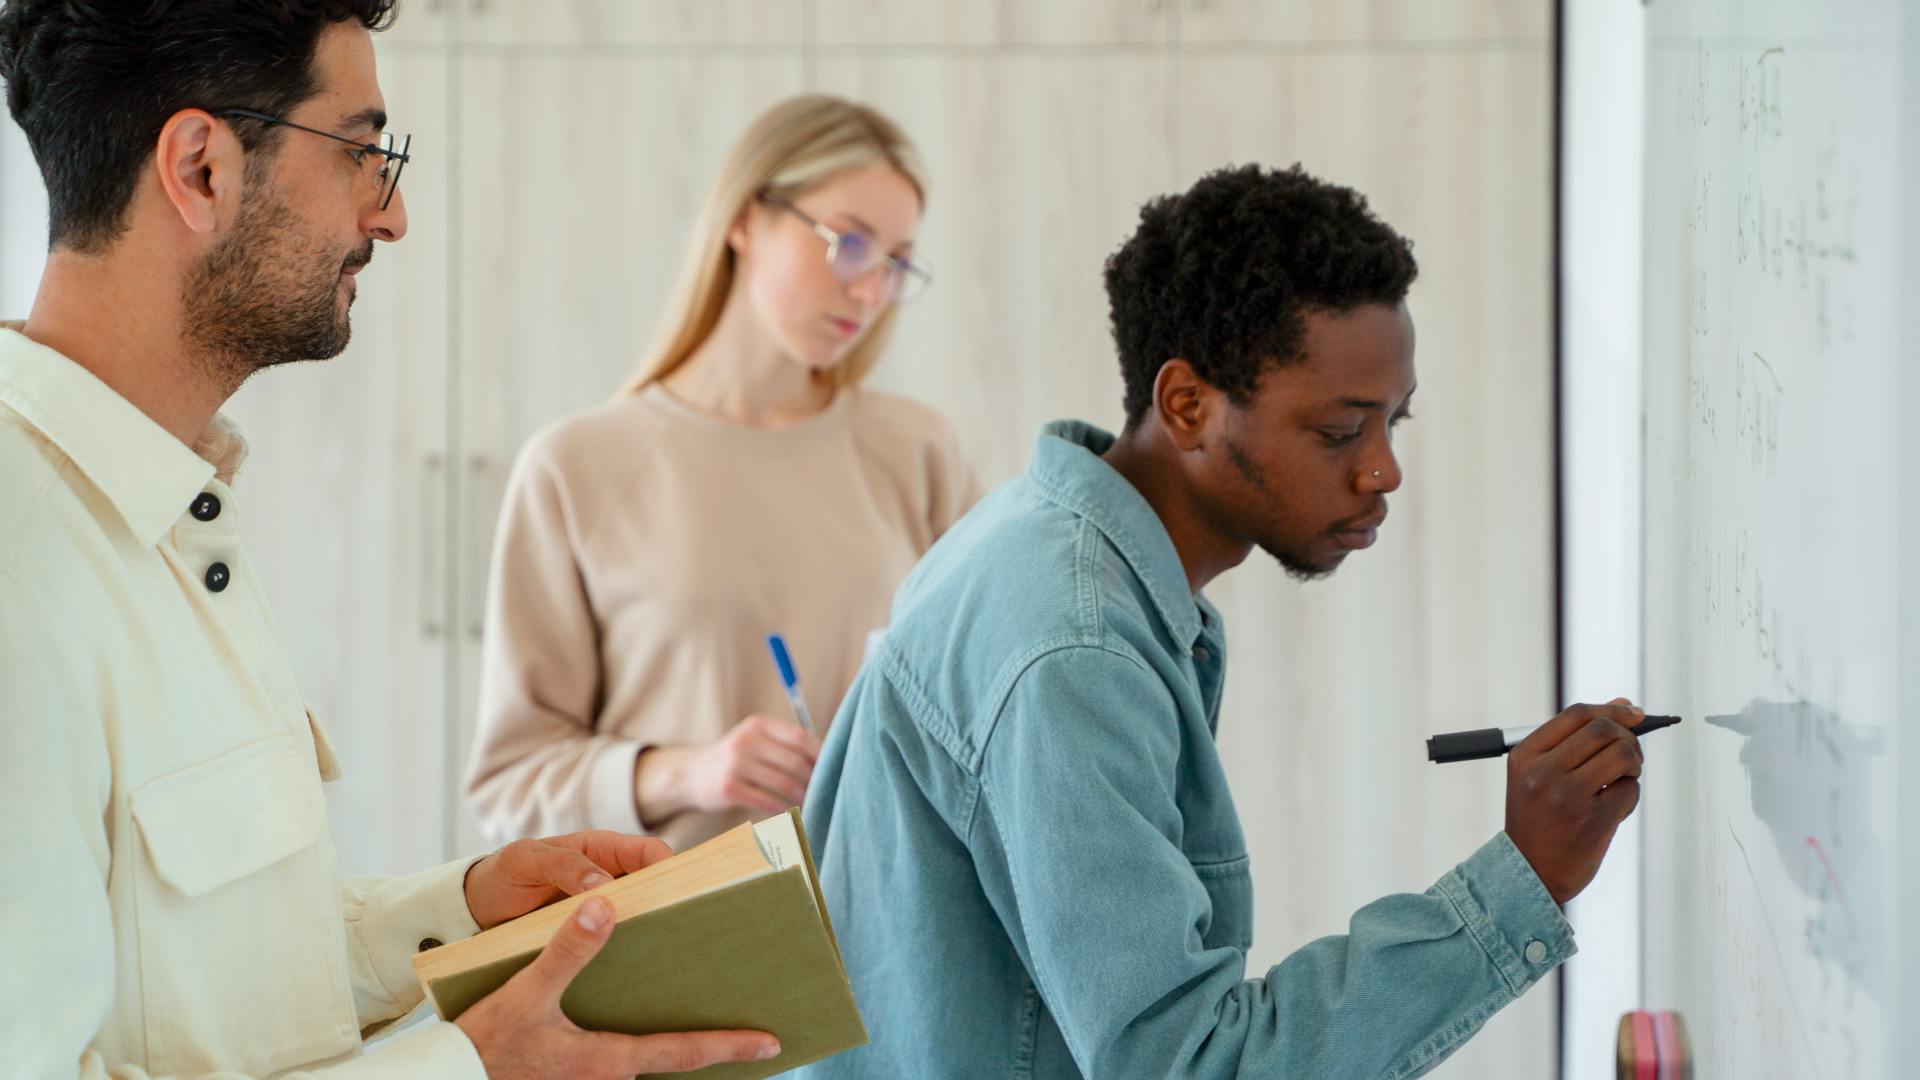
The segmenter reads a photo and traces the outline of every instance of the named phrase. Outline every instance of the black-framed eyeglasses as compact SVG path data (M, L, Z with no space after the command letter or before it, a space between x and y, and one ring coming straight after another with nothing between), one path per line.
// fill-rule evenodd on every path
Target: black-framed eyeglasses
M850 284L884 264L887 269L888 300L906 302L922 294L933 281L931 270L925 264L879 251L878 240L859 230L840 231L825 225L784 199L763 195L761 201L770 206L792 213L826 243L826 260L836 277Z
M347 145L355 163L364 166L367 161L378 158L381 164L377 174L380 199L379 208L383 211L388 208L397 189L401 173L410 158L411 134L399 138L390 133L381 135L379 144L364 142L295 123L263 113L239 108L209 110L214 115L224 117L240 117L322 136Z

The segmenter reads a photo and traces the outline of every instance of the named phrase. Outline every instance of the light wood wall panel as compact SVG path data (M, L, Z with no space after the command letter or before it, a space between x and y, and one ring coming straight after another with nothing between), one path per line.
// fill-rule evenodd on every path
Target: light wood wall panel
M1422 890L1503 826L1504 763L1433 766L1425 761L1424 738L1437 731L1538 722L1554 712L1552 353L1550 339L1550 49L1540 43L1489 49L1306 49L1274 57L1257 48L1181 58L1176 99L1177 158L1184 178L1225 162L1304 163L1312 172L1366 192L1376 212L1413 239L1422 272L1408 299L1416 325L1419 392L1396 445L1407 476L1379 542L1324 583L1294 584L1261 552L1212 591L1229 625L1229 673L1220 738L1252 845L1257 904L1255 966L1268 964L1319 935L1341 931L1353 910L1386 892ZM1507 1009L1436 1076L1532 1078L1551 1074L1555 1046L1555 997L1549 983Z
M681 53L640 50L490 50L463 56L459 215L465 224L457 310L459 349L455 390L458 457L454 564L457 628L453 729L454 758L464 763L475 722L486 569L508 469L525 439L560 415L607 400L633 371L672 290L695 216L727 147L756 114L802 88L801 56L797 47L786 52L707 48ZM457 839L467 848L480 842L470 816L459 807Z
M523 439L555 416L603 399L631 368L667 297L694 210L727 144L760 108L805 87L854 95L895 115L922 146L934 183L921 248L937 265L938 285L908 311L876 381L946 409L989 482L1021 471L1040 423L1064 415L1117 424L1121 388L1107 328L1102 262L1132 231L1138 204L1228 162L1293 163L1368 192L1380 213L1415 239L1423 274L1412 295L1422 389L1400 445L1409 478L1379 543L1329 582L1297 587L1259 554L1211 590L1229 618L1232 655L1221 737L1252 851L1257 894L1255 973L1387 891L1422 889L1501 826L1501 766L1427 766L1421 741L1434 730L1543 720L1554 709L1550 287L1552 5L1542 0L1079 0L1041 4L1015 0L421 0L380 44L382 78L397 127L417 135L405 185L412 231L363 276L354 347L337 361L262 378L234 403L257 448L243 485L248 534L306 690L342 745L348 776L330 793L343 861L350 871L396 870L478 844L456 790L472 725L481 588L504 472ZM1435 1076L1535 1080L1554 1069L1551 984L1505 1012Z
M954 419L984 478L995 483L1024 470L1040 425L1068 414L1114 427L1120 420L1120 394L1102 278L1103 261L1130 232L1141 199L1172 183L1172 145L1165 137L1170 63L1163 55L954 55L905 51L875 55L829 55L820 62L819 88L881 104L905 126L926 157L933 185L918 248L936 263L937 285L903 312L895 343L875 375L876 385L935 403Z
M250 441L250 454L235 487L242 530L306 698L334 742L343 777L328 787L330 816L347 873L397 873L443 860L454 807L444 795L449 784L447 645L450 633L446 563L450 347L447 315L453 300L450 237L455 226L447 152L450 124L449 59L443 50L423 50L383 69L381 83L398 131L416 133L399 197L408 208L408 234L401 243L377 245L352 311L353 339L346 354L325 363L292 365L258 375L228 406Z

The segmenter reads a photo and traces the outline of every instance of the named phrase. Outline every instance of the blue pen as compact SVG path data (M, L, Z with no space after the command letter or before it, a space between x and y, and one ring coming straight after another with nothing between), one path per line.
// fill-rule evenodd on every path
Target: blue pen
M799 725L810 734L815 734L815 729L804 699L801 695L797 673L782 635L774 633L766 639L788 699Z

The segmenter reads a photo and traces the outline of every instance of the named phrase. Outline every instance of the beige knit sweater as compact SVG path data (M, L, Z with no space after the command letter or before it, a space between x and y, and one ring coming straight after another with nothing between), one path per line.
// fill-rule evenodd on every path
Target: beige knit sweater
M886 625L893 592L926 549L978 498L978 485L947 420L923 405L867 389L842 390L824 413L781 429L754 429L717 420L682 404L657 383L639 394L568 417L530 440L513 470L494 549L476 736L464 786L470 807L494 841L595 827L641 832L634 791L635 756L646 746L712 743L749 714L792 715L764 639L773 631L786 635L815 724L829 724L861 663L869 633ZM679 851L719 833L747 815L688 812L654 829Z

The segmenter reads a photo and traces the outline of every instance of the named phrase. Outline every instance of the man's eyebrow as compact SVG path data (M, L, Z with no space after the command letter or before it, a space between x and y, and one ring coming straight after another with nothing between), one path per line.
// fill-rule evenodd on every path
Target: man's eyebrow
M342 119L337 130L348 133L364 128L371 128L375 133L384 129L388 121L387 113L379 107L369 107Z
M1381 400L1345 397L1338 399L1335 403L1338 407L1367 411L1384 411L1388 410L1388 404ZM1417 387L1409 393L1397 408L1404 409L1408 407L1414 395L1417 391Z

